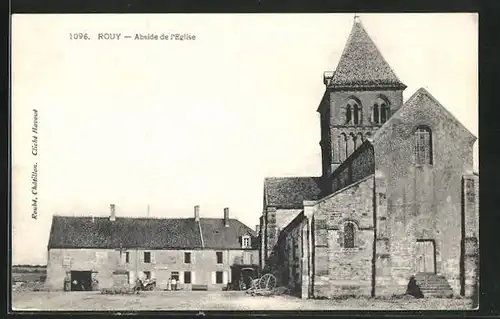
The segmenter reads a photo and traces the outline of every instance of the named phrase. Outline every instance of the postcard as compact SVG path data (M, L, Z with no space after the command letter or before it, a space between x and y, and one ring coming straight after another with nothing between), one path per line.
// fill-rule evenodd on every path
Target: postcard
M438 310L477 309L479 300L478 15L473 13L421 14L340 14L16 14L12 16L12 215L12 310L38 311L242 310L247 311L297 310Z

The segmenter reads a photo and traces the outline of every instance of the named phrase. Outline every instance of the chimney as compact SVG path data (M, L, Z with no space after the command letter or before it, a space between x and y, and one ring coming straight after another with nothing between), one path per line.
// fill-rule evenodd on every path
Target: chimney
M327 86L332 78L333 78L333 73L335 72L331 71L325 71L323 77L323 82L325 86Z
M200 218L199 213L199 205L195 205L197 206L194 206L194 217L195 221L199 221Z
M115 204L110 204L110 216L109 220L111 221L115 221L116 219Z
M229 227L229 208L225 207L227 208L224 208L224 223L225 227Z
M260 225L256 225L255 228L255 230L257 234L258 236L260 232Z

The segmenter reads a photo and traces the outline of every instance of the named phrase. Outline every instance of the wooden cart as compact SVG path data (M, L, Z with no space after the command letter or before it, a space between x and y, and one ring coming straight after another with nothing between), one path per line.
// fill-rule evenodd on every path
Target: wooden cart
M261 277L252 281L252 285L246 292L252 295L252 296L261 295L261 296L266 295L271 295L276 287L277 283L277 279L276 278L273 274L267 273Z

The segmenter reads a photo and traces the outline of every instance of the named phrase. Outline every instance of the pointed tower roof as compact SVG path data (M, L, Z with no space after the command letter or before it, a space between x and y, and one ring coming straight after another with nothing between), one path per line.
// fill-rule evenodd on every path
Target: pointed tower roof
M358 17L355 17L353 26L337 67L331 79L328 84L329 88L345 89L358 88L394 88L403 89L407 87L398 78L383 57L372 40L364 29Z

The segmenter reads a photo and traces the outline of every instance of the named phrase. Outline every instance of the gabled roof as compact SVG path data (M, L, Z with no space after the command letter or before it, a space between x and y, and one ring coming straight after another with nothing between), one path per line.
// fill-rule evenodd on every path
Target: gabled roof
M398 88L403 89L407 87L398 78L383 57L372 40L364 29L360 21L356 20L355 21L340 59L337 68L328 84L328 88L339 89L368 88Z
M53 218L48 248L97 248L108 249L127 248L168 249L192 249L203 248L203 243L200 231L200 224L202 229L212 224L216 225L214 229L221 229L220 224L223 228L222 236L217 242L220 248L232 249L239 245L238 235L244 233L243 229L249 228L237 220L230 219L230 227L224 227L222 219L207 219L201 218L199 223L192 218L134 218L128 217L122 218L118 217L112 222L106 217L88 217L54 216ZM211 244L209 236L205 235L203 240Z
M321 177L273 177L269 178L265 178L264 185L265 204L268 206L273 206L278 208L301 209L304 200L314 200L320 197L322 193L321 181Z
M372 141L377 141L389 127L393 125L395 121L399 121L400 114L410 108L414 108L418 107L424 103L426 98L432 102L435 107L440 109L447 117L451 119L461 128L470 135L471 138L476 139L475 135L469 130L454 116L435 98L424 88L420 88L399 108L397 112L392 115L375 133L372 137Z

